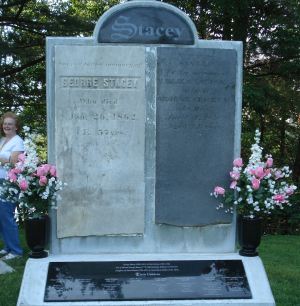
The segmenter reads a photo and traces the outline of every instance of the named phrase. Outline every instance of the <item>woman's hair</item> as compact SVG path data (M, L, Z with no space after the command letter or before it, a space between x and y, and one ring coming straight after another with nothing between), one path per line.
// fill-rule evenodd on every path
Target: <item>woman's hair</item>
M2 136L5 136L3 129L3 124L5 119L7 118L11 118L15 120L15 124L18 131L22 130L21 129L21 123L18 117L15 113L11 112L7 112L3 114L0 119L0 131Z

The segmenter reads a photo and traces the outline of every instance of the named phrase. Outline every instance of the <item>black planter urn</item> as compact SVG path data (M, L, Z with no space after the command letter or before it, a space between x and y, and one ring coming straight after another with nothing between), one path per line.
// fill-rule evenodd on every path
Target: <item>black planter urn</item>
M29 254L30 259L31 258L44 258L48 256L48 252L44 250L48 242L49 224L49 217L47 216L41 216L43 217L30 218L26 219L25 222L25 235L27 244L31 251Z
M258 217L253 218L241 216L238 216L237 225L237 231L238 241L241 248L239 252L240 255L250 257L258 256L258 253L256 249L259 245L261 240L262 232L262 219Z

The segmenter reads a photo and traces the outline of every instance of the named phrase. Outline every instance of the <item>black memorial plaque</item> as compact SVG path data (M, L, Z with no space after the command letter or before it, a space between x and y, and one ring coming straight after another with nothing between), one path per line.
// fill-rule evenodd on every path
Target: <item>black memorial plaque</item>
M250 299L252 296L242 262L241 260L193 260L191 261L139 261L117 262L50 262L49 265L44 300L46 302L77 301L92 301L159 300L209 299Z
M220 210L216 210L217 200L209 195L216 185L229 186L229 173L234 155L235 111L235 102L237 55L235 50L217 49L181 48L159 47L157 51L157 88L156 171L156 194L155 219L156 223L163 223L178 226L202 226L210 224L231 223L232 216Z
M168 44L191 45L195 43L194 35L190 25L182 16L164 7L149 6L135 7L125 8L112 14L104 21L99 30L97 40L100 43L131 43L154 44Z

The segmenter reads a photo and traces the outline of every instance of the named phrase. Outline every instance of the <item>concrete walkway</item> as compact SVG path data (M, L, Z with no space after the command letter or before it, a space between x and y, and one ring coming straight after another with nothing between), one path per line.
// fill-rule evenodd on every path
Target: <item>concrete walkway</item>
M0 259L0 274L2 274L9 273L14 271L15 270Z

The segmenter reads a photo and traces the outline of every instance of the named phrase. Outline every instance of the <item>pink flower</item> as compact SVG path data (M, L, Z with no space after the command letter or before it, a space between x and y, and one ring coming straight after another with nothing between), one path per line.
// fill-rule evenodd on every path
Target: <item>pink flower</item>
M24 179L23 179L19 182L19 186L22 191L24 191L28 188L28 184L26 180Z
M230 189L235 189L237 184L237 181L232 181L230 185Z
M8 173L8 177L11 182L16 182L17 181L17 177L15 171L14 170L16 169L11 169Z
M269 175L271 173L271 169L265 169L265 176Z
M282 172L280 170L276 170L278 171L275 171L274 176L275 174L275 178L276 180L282 177Z
M267 158L266 165L268 168L269 166L269 168L273 166L273 158L269 157L270 158Z
M258 167L255 169L255 174L254 172L255 176L259 179L262 179L265 175L264 168L262 167Z
M214 190L214 193L217 195L224 195L225 191L225 189L221 187L217 186L216 186Z
M44 170L46 173L47 174L50 170L52 166L49 164L45 164L41 166L45 169Z
M275 201L279 202L283 202L285 199L285 195L281 194L276 194L278 195L274 195L273 198Z
M252 184L252 188L255 190L259 189L260 185L260 180L256 178L253 178L251 182Z
M237 158L233 161L233 165L236 167L242 167L243 165L243 163L242 158Z
M239 180L240 176L240 173L236 171L231 171L230 173L230 177L234 180Z
M255 168L254 170L253 168L249 170L249 172L251 175L255 175Z
M19 161L23 163L25 161L26 157L24 153L22 153L18 155L18 161Z
M44 186L47 184L47 180L48 181L46 176L40 176L39 182L40 186Z
M51 176L56 177L57 173L56 171L56 167L52 165L50 169L50 172Z
M44 176L48 173L47 172L44 167L43 165L42 165L38 167L36 172L37 176L40 176L38 177L43 176Z
M287 187L285 191L288 196L292 195L294 193L294 189L290 187L288 187L288 189Z

